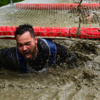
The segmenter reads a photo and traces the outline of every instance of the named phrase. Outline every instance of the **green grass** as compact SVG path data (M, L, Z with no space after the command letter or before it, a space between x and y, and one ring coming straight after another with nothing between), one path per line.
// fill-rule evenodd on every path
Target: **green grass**
M10 0L0 0L0 7L4 5L6 5L10 3ZM24 1L22 0L11 0L15 3L16 2Z

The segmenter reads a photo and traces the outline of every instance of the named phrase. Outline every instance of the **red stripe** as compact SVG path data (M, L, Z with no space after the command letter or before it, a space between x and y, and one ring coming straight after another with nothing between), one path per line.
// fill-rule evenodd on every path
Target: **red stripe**
M26 3L28 4L22 3L19 3L15 4L16 9L17 8L24 9L36 9L40 10L38 9L42 10L46 10L49 9L47 10L52 9L73 9L74 7L78 7L79 4L77 3L66 3L52 4L40 4ZM99 9L100 8L100 4L98 3L82 3L81 6L82 4L81 8L88 7L90 9Z
M71 28L59 27L61 28L57 27L34 27L35 34L37 37L40 36L46 38L44 37L49 37L47 38L52 37L50 38L54 37L52 38L57 37L69 37L78 38L82 38L87 39L85 38L90 39L96 39L100 38L100 30L99 32L100 28L92 28L82 27L79 32L79 34L77 34L77 28L73 27L75 28ZM0 38L7 38L14 39L14 33L16 29L17 26L0 26Z

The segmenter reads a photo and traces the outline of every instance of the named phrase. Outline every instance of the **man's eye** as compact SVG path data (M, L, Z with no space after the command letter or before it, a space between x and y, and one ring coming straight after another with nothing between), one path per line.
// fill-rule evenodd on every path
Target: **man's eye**
M20 45L19 43L18 47L22 47L21 43Z
M25 44L28 46L31 44L29 43Z

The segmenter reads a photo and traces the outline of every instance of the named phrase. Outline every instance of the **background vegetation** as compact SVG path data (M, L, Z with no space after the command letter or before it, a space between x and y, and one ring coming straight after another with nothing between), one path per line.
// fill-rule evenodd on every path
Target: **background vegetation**
M10 3L10 0L0 0L0 7L4 5L6 5ZM16 2L24 1L22 0L11 0L15 3Z

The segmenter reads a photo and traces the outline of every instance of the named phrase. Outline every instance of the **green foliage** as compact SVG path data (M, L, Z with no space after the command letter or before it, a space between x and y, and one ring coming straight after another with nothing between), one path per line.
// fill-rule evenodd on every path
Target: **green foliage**
M10 0L0 0L0 7L4 5L6 5L10 3ZM19 2L24 0L11 0L14 2Z

